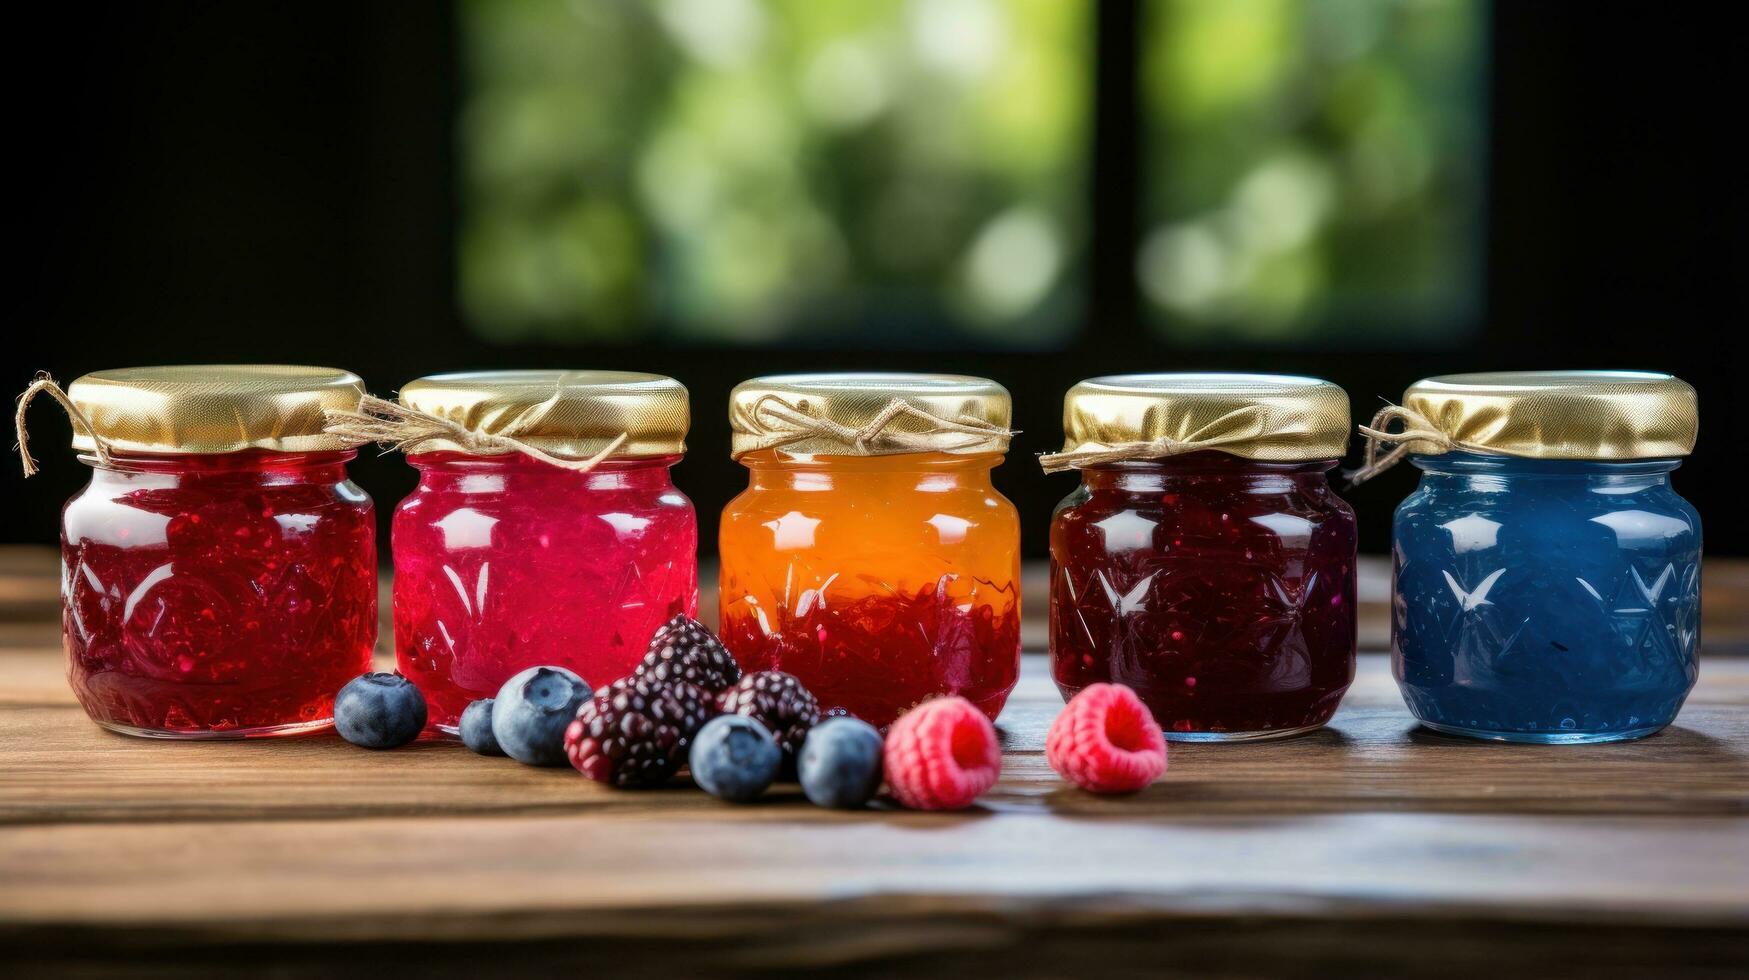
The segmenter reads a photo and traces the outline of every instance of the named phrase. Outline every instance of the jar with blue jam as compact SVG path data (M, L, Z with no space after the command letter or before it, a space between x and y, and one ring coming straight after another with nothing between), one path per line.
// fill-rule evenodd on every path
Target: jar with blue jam
M1673 721L1697 678L1702 543L1700 515L1671 486L1671 473L1692 450L1698 430L1697 396L1689 385L1669 375L1633 372L1536 372L1445 376L1424 380L1409 388L1401 408L1388 410L1404 420L1404 431L1389 437L1422 473L1420 485L1396 510L1394 525L1393 667L1409 709L1423 725L1443 733L1517 743L1589 743L1635 739L1655 733Z

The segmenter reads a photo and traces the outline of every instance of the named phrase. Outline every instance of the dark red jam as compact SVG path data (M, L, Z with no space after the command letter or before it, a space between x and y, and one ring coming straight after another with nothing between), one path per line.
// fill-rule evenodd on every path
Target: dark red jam
M1169 738L1218 740L1291 734L1320 726L1330 719L1353 677L1356 647L1356 529L1353 511L1329 486L1325 474L1335 463L1268 464L1217 453L1194 453L1164 462L1119 464L1085 469L1082 485L1059 506L1051 528L1050 643L1054 678L1066 698L1097 681L1130 685L1149 706Z
M96 466L90 483L63 510L63 630L73 691L92 718L107 727L136 734L182 737L272 735L315 729L331 723L334 695L347 681L370 668L377 623L374 519L371 499L346 477L350 451L301 454L246 452L214 455L116 456L111 467Z

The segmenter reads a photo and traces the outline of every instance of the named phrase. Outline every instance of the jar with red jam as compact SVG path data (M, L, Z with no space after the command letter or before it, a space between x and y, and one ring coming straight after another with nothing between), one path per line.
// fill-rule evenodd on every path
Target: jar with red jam
M425 693L431 725L454 734L461 712L472 700L493 696L512 675L534 665L567 666L597 688L629 673L645 653L655 629L676 614L697 615L696 520L692 503L671 481L670 468L682 458L689 421L688 391L671 377L628 372L535 370L447 374L423 378L402 387L398 402L410 410L458 424L469 438L431 437L406 447L420 483L395 511L392 534L394 562L393 615L399 669Z
M992 486L991 471L1003 461L1009 438L1010 396L992 380L945 375L816 374L759 378L739 385L731 395L732 454L749 469L749 487L726 507L720 527L721 637L745 670L781 670L799 678L826 708L840 708L876 726L886 726L913 705L936 694L961 694L994 719L1017 681L1020 654L1019 527L1015 507Z
M328 368L252 365L135 368L97 372L74 381L64 396L75 421L74 446L92 469L91 481L63 508L63 631L72 689L90 717L105 728L132 735L171 738L231 738L293 734L329 727L335 695L348 680L369 669L377 630L375 529L372 502L346 475L355 452L324 432L324 411L356 409L364 389L356 375Z
M1134 688L1172 740L1221 741L1284 737L1313 730L1328 722L1354 676L1356 649L1356 524L1353 510L1333 492L1326 476L1344 453L1350 422L1346 394L1334 384L1310 378L1236 374L1162 374L1097 378L1077 384L1065 398L1065 450L1043 458L1047 471L1079 468L1083 483L1058 506L1051 525L1050 648L1054 679L1066 700L1093 682L1116 682Z

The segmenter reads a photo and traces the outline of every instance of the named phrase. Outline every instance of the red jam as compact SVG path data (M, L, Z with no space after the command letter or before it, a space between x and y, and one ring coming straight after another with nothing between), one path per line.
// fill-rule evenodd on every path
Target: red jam
M841 708L858 717L883 726L931 694L947 691L965 697L993 720L999 713L1017 680L1017 659L991 653L1020 649L1018 606L1010 584L1001 613L991 604L971 605L950 578L944 577L932 588L892 595L864 595L836 608L817 601L804 610L780 609L778 621L766 625L749 616L725 617L722 639L747 670L781 670L803 677L822 705Z
M521 455L477 456L445 452L410 457L421 472L420 486L398 506L393 523L395 636L400 670L425 693L431 725L452 731L468 702L495 695L504 681L529 666L564 665L598 688L630 672L645 652L654 630L675 614L697 615L696 520L691 502L670 482L669 469L679 456L607 461L581 474Z
M134 734L179 737L272 735L322 728L331 723L334 696L347 681L370 669L377 622L374 516L370 498L346 477L351 451L297 454L252 451L212 455L115 456L111 467L95 466L91 483L68 503L63 514L63 629L73 691L92 718L106 727Z
M1163 462L1113 464L1083 470L1083 484L1060 505L1051 528L1051 648L1054 678L1066 698L1095 682L1118 682L1134 688L1171 738L1219 740L1291 734L1320 726L1330 719L1353 677L1356 646L1356 526L1352 509L1332 491L1324 474L1335 463L1267 464L1205 451Z

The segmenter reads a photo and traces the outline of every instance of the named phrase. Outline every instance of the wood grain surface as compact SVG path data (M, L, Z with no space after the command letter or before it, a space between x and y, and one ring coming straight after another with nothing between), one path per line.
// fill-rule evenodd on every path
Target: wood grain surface
M1059 781L1042 760L1043 734L1060 704L1041 657L1027 656L1022 683L1003 718L1004 778L978 809L961 815L821 812L785 786L760 805L730 808L688 788L616 793L561 770L534 770L434 741L383 754L356 749L331 736L247 743L165 743L115 736L90 725L67 691L41 555L0 554L0 962L8 975L475 975L564 968L626 976L769 975L828 969L845 976L963 974L1236 977L1284 975L1428 975L1738 976L1749 959L1749 661L1714 651L1742 641L1713 611L1740 614L1742 600L1709 597L1701 682L1674 727L1645 741L1613 746L1505 746L1450 739L1417 728L1402 707L1383 655L1364 655L1357 683L1329 730L1287 742L1174 746L1168 776L1134 798L1096 799Z

